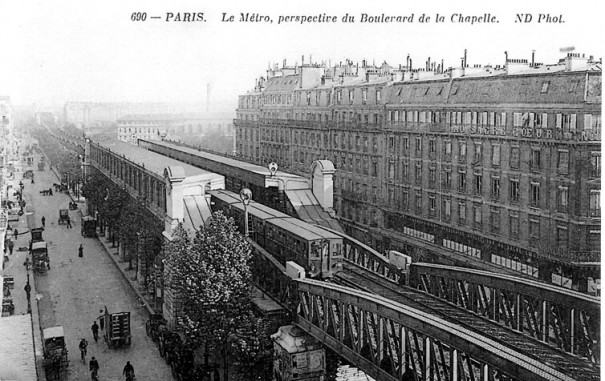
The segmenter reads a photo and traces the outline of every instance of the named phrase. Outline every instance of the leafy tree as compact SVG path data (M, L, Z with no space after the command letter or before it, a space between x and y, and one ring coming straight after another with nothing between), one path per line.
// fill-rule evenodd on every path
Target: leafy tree
M268 323L265 319L259 318L251 313L241 319L241 328L237 330L237 334L232 336L231 343L233 357L238 360L238 371L245 374L247 380L256 380L260 381L270 379L272 374L273 350L273 343L270 337L270 328Z
M207 225L199 230L191 242L182 228L177 228L174 234L174 240L165 247L165 285L178 295L183 307L180 324L184 330L189 340L197 346L204 346L207 352L222 354L226 371L229 356L237 356L238 361L243 364L255 363L264 356L270 356L266 351L266 342L258 339L259 335L268 337L266 333L262 334L264 323L252 315L250 290L251 274L249 265L251 258L251 248L243 236L238 232L232 219L228 219L220 211L212 215Z

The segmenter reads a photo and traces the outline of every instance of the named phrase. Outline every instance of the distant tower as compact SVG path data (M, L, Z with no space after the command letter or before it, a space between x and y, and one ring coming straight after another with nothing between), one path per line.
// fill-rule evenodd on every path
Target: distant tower
M212 85L209 83L207 83L207 87L206 104L206 112L209 113L210 111L210 107L211 93Z

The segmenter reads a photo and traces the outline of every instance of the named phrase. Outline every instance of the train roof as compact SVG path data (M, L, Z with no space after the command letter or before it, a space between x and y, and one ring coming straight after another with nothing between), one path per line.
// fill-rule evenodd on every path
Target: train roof
M340 235L335 234L316 225L310 224L306 222L290 216L262 204L251 201L248 207L248 213L267 222L293 232L298 235L307 240L330 239L341 239ZM243 211L244 209L241 199L233 192L225 190L215 190L208 192L213 196L218 198L224 202L239 210Z

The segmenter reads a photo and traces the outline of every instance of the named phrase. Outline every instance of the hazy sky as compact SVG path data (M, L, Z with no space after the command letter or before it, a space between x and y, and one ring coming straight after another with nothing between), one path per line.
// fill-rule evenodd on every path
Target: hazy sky
M504 64L504 50L513 58L530 58L532 49L536 49L536 62L554 63L561 57L560 48L574 46L576 51L601 57L604 44L601 1L502 1L496 2L468 1L461 5L459 1L356 1L336 2L308 0L302 2L274 1L228 1L142 0L138 1L108 0L87 1L77 0L0 0L0 95L9 95L15 104L61 104L67 101L145 101L205 102L207 82L212 84L215 101L236 101L237 95L253 87L256 76L264 74L269 62L301 63L301 55L312 56L314 61L374 60L378 64L386 60L390 64L404 63L409 52L416 67L423 66L428 56L440 62L443 58L447 66L459 65L464 49L468 49L468 64ZM279 15L316 15L324 14L339 17L336 23L278 24ZM373 16L390 15L414 16L413 23L359 23L362 12ZM500 23L463 24L450 22L453 13L472 17L491 13ZM205 22L165 22L167 13L204 12ZM241 13L257 13L270 16L274 23L237 22ZM563 18L563 23L537 23L540 13ZM533 14L532 23L515 23L516 13ZM147 21L131 21L132 12L147 12ZM221 22L223 12L235 15L235 23ZM342 17L347 13L355 17L355 23L342 23ZM424 13L432 19L427 23L420 23L419 18ZM444 23L435 23L436 12L445 17ZM161 20L152 20L150 16L160 16Z

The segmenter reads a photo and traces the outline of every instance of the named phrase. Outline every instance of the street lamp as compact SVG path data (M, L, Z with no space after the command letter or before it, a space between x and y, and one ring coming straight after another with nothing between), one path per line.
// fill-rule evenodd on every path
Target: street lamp
M240 197L243 203L244 207L244 227L245 237L248 237L249 235L248 216L248 212L247 207L250 202L252 197L252 193L250 189L246 188L242 188L240 192Z

